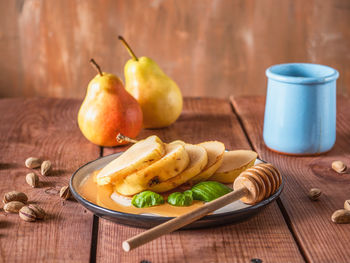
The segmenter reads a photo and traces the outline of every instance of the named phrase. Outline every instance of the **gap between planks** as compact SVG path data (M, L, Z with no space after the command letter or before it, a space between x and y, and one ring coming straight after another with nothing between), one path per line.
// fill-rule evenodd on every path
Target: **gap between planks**
M99 217L94 214L93 217L92 234L90 250L90 258L89 262L92 263L96 263L97 247L98 238L99 222ZM100 149L99 158L103 157L104 147L99 146Z
M291 223L290 217L283 204L282 200L278 197L276 200L278 206L282 214L284 220L296 244L301 255L305 262L309 263L310 262L307 257L304 249ZM231 95L229 99L232 111L235 116L236 116L245 136L252 150L256 151L259 154L257 150L254 146L251 140L242 120L240 116L235 108L233 101L234 101L234 97Z

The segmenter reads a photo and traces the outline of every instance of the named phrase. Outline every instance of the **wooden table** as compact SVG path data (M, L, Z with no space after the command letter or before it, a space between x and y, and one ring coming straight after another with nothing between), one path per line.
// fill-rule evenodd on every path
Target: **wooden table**
M0 262L185 262L249 262L255 258L268 262L350 262L350 225L336 225L329 220L333 211L342 208L345 199L350 199L350 174L338 174L330 169L332 160L342 160L350 166L350 115L349 110L350 100L342 97L338 98L337 142L333 150L324 155L316 157L293 157L280 155L267 150L262 139L262 130L264 103L264 97L244 97L227 100L200 98L189 98L185 100L183 113L178 121L169 128L154 130L145 130L139 135L139 139L152 134L157 134L165 141L181 139L191 143L198 143L205 140L221 140L228 149L255 149L261 158L274 164L280 169L286 180L285 189L280 199L272 204L259 215L244 223L200 230L176 231L129 253L122 251L120 242L144 230L118 225L96 217L75 201L62 201L58 195L60 187L67 184L72 173L83 164L104 155L119 151L124 148L101 148L90 143L83 137L78 128L76 119L80 101L64 99L0 99L0 173L1 179L0 190L1 194L11 190L23 191L28 194L30 200L41 205L49 215L46 220L33 223L23 222L17 215L0 212ZM25 183L25 174L30 171L24 165L25 158L35 156L53 161L54 169L51 176L41 177L42 185L38 188L32 188ZM319 187L324 192L319 201L314 202L307 199L307 192L312 187Z

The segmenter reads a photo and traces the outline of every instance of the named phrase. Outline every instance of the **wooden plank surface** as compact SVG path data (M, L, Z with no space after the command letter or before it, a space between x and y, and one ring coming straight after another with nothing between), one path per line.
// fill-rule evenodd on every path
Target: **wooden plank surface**
M75 170L84 163L99 157L99 147L93 145L83 138L76 124L76 119L79 103L75 100L43 99L0 99L0 146L1 150L0 159L0 193L2 198L4 193L13 190L24 191L28 196L30 202L36 203L43 207L48 214L46 220L29 223L21 220L17 214L6 214L1 210L0 215L0 262L88 262L90 257L91 236L93 215L75 201L62 201L59 196L60 187L67 185L70 177ZM31 156L52 160L53 170L50 176L39 176L42 183L39 188L31 188L25 181L25 175L32 170L24 167L24 161Z
M309 62L329 65L339 70L338 91L344 94L350 92L350 43L350 4L348 0L282 0L203 0L199 1L157 0L150 1L130 0L91 0L77 1L65 0L53 1L31 0L0 1L0 80L0 96L45 96L82 98L88 82L96 73L88 62L91 57L95 57L105 71L114 73L123 78L123 67L129 56L117 39L118 34L124 35L139 56L145 55L155 60L179 85L185 95L224 97L230 95L264 94L266 78L264 72L267 67L273 64L288 62Z
M97 247L97 262L139 262L146 260L153 263L158 262L249 262L253 258L259 258L266 262L303 262L303 259L276 203L273 203L259 215L249 221L235 225L229 225L220 227L195 230L178 231L160 238L129 253L124 252L121 247L122 241L145 230L119 225L99 218L99 225ZM142 138L151 134L157 134L166 142L177 139L192 143L197 143L207 140L219 140L225 143L227 149L250 149L249 145L232 110L228 101L212 99L193 99L185 99L184 112L178 121L169 128L156 130L144 130L138 138ZM105 155L119 150L116 148L104 148Z
M261 97L247 97L245 98L231 98L232 102L254 147L261 157L277 166L285 176L286 182L284 193L281 198L283 204L289 216L291 226L309 262L349 262L350 256L349 246L350 242L350 225L337 225L331 222L331 215L335 210L343 208L344 201L350 197L350 173L338 174L331 169L331 163L335 160L342 160L350 167L350 114L349 110L350 100L343 97L338 97L337 118L337 138L335 146L329 153L315 157L295 157L280 155L269 150L265 147L262 136L263 119L265 100ZM307 198L308 190L313 187L318 187L324 192L319 201L313 202Z

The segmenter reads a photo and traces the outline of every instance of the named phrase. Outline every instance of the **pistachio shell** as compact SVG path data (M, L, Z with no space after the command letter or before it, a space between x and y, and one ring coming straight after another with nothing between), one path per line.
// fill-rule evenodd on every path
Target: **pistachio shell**
M35 157L30 157L28 158L27 158L25 162L25 166L32 169L40 167L41 163L40 159Z
M60 197L65 200L70 199L71 197L71 193L69 187L70 186L65 186L61 188L60 193Z
M317 188L314 188L310 189L308 196L310 199L314 201L318 199L322 193L323 192L319 189Z
M46 214L44 210L44 208L43 210L40 206L33 204L28 205L29 208L33 210L35 214L37 219L42 219L44 218Z
M19 212L19 215L21 219L28 222L32 222L36 220L36 215L34 211L30 208L27 206L25 206L21 208Z
M41 165L41 174L44 176L48 175L51 170L52 165L50 161L49 160L45 160Z
M346 200L344 203L344 209L350 211L350 200Z
M338 173L345 173L347 169L346 165L341 161L335 161L333 162L332 163L332 169L336 171Z
M28 173L26 176L26 182L31 186L34 188L38 186L39 182L39 177L34 173Z
M20 209L24 206L25 206L25 204L21 202L17 201L12 201L7 203L6 203L3 208L6 213L18 213Z
M18 201L24 203L26 203L28 199L28 198L25 193L16 191L10 191L12 192L8 192L4 195L3 202L5 204L12 201Z
M350 223L350 211L343 209L341 209L334 212L331 218L334 223L341 224L345 224Z

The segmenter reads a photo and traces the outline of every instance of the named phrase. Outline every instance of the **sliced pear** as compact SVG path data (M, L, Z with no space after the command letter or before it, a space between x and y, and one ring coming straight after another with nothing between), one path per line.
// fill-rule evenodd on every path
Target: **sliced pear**
M208 162L206 166L199 174L187 181L191 184L195 184L199 182L207 180L210 176L212 176L221 165L223 161L223 158L225 150L225 145L222 143L218 141L209 141L201 143L198 145L204 147L207 152L208 156Z
M184 146L185 146L186 143L184 141L180 140L176 140L170 143L171 144L180 144Z
M208 157L207 152L204 147L197 145L185 144L185 148L188 153L190 157L190 162L187 168L179 174L165 181L160 182L159 184L154 184L147 189L156 192L165 192L175 188L180 185L185 183L193 177L200 173L204 167L206 167L208 161Z
M238 150L234 151L230 151L224 153L222 165L219 168L214 174L208 179L212 181L217 181L223 183L233 183L240 173L252 166L253 166L257 157L257 153L253 151L247 150Z
M104 185L106 184L120 182L128 175L144 168L157 161L163 157L165 153L165 148L163 142L156 136L151 136L147 138L138 142L132 146L127 150L120 156L108 164L101 170L97 176L96 180L99 185Z
M165 146L166 150L166 153L164 157L145 168L127 176L121 184L115 184L115 190L119 193L123 195L133 195L147 189L151 186L160 182L165 181L177 175L183 171L188 165L190 161L189 155L182 144L173 144L168 144Z

